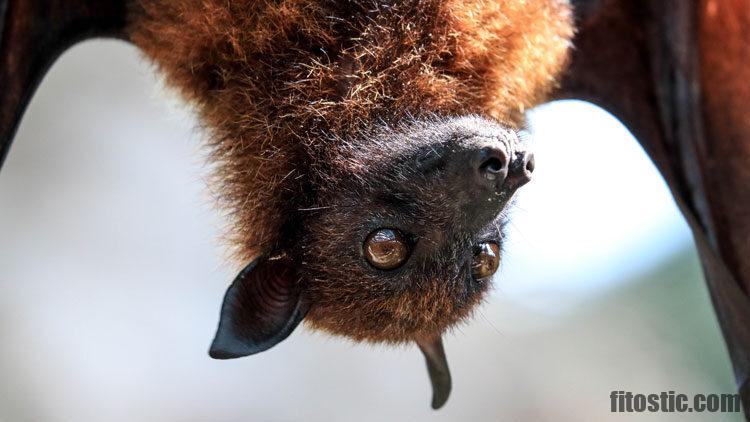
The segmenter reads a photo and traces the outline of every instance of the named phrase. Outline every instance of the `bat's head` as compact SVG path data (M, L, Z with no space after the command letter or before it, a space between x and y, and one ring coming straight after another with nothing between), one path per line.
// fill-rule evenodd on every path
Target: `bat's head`
M441 351L429 362L433 372L449 374L439 341L443 332L470 314L489 287L490 278L499 267L507 208L516 190L530 180L534 167L533 155L515 131L488 119L473 116L460 118L432 119L369 130L330 149L308 186L310 199L286 234L287 243L281 243L274 254L258 257L238 276L225 298L220 327L210 353L217 358L239 357L265 350L285 338L303 318L314 328L359 340L394 343L416 341L429 357L434 349ZM447 397L450 382L434 377L436 394L432 405L439 407Z
M469 313L479 301L499 263L506 207L517 188L529 181L534 164L533 157L516 132L493 121L477 117L434 119L377 130L344 143L329 153L325 175L317 184L315 201L307 211L298 254L304 280L304 299L311 304L306 318L312 326L359 340L399 342L436 337Z
M484 1L480 0L328 1L311 0L249 1L140 0L130 36L165 72L168 81L197 105L203 122L211 133L219 196L232 216L231 232L241 260L246 265L227 292L211 355L222 359L262 352L284 339L304 318L313 327L358 340L393 343L416 341L426 354L437 393L434 407L443 404L449 384L439 335L473 311L499 264L505 211L516 189L528 181L535 162L519 136L525 110L545 99L564 63L571 31L568 5L564 0Z
M272 253L256 257L235 282L257 288L239 291L227 297L233 304L224 315L233 318L242 312L265 313L270 319L255 315L247 323L264 324L274 321L288 331L304 317L314 327L358 340L395 343L439 337L442 332L469 314L488 287L489 279L499 267L507 208L516 190L530 180L534 167L533 155L516 131L486 118L471 116L458 118L432 119L375 128L334 144L307 183L307 199L286 227L285 236ZM259 345L245 344L238 350L215 348L213 354L222 358L249 354ZM271 326L259 326L252 329L277 334Z

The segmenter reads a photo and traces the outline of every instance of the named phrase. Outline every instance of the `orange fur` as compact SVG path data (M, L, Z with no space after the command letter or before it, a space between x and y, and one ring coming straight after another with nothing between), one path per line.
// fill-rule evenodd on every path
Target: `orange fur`
M304 193L304 181L327 135L341 136L376 119L396 121L404 116L481 114L515 126L522 125L522 112L544 100L565 62L572 31L568 2L561 0L407 0L399 2L372 1L256 0L229 1L209 0L139 0L130 20L130 38L164 74L168 82L197 107L203 124L209 132L214 161L219 164L215 179L233 223L230 233L241 261L273 250Z

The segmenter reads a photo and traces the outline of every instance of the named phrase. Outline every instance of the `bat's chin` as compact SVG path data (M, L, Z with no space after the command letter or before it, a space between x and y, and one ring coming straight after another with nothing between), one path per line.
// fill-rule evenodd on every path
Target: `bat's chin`
M473 280L465 283L462 289L465 293L452 295L446 288L447 282L432 286L432 291L423 290L388 300L393 306L384 305L385 301L372 308L367 302L358 307L351 307L329 304L311 307L304 321L312 328L360 341L373 343L406 344L412 343L417 345L424 356L432 388L431 406L434 410L442 407L448 399L452 386L451 377L442 339L444 333L471 314L472 310L478 305L487 288L487 281Z
M312 304L304 321L309 327L332 334L347 337L355 341L374 343L399 344L408 343L421 339L438 337L459 323L470 317L473 311L482 300L489 286L489 279L477 280L467 277L465 281L455 282L443 280L407 289L397 296L375 300L357 300L355 305L346 302Z

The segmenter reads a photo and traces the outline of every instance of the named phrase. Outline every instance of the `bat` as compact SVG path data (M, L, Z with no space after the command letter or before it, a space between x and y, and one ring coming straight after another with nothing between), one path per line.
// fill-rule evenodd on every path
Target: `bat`
M282 341L304 320L309 327L360 341L391 344L415 342L424 354L433 389L432 408L440 408L450 396L451 378L442 341L443 333L470 316L489 289L490 279L500 264L508 208L517 189L529 181L535 162L522 134L525 110L546 100L563 68L573 32L569 4L558 0L534 0L489 3L477 0L336 1L290 0L186 0L78 1L0 0L2 23L0 45L0 152L4 158L24 109L40 79L61 52L78 41L92 37L115 37L134 43L170 86L196 108L217 168L212 182L220 193L219 202L230 218L230 247L242 269L225 294L217 332L208 354L220 360L261 353Z
M76 41L97 36L119 37L137 45L186 101L196 104L219 167L215 183L221 186L223 204L235 220L232 236L236 259L245 266L227 291L211 355L220 359L262 352L283 340L304 319L311 327L363 341L395 343L415 341L424 353L433 387L433 408L442 407L450 391L450 376L441 339L442 332L469 316L487 288L487 278L499 265L506 211L515 190L528 180L534 167L533 156L519 135L525 109L551 98L577 98L596 103L616 115L634 133L666 179L695 236L714 304L732 358L744 406L747 411L750 338L748 312L750 210L750 148L743 140L750 129L747 116L747 62L750 46L742 37L750 24L750 7L738 1L536 0L480 3L469 1L296 1L224 2L175 0L116 2L0 0L0 163L7 153L15 128L36 85L57 56ZM465 195L479 183L494 186L486 206Z

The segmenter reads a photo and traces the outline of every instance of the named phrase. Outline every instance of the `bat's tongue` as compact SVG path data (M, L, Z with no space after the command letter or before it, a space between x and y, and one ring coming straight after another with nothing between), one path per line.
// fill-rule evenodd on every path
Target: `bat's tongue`
M450 394L451 388L451 377L445 353L441 336L438 335L434 337L420 338L415 340L420 349L424 354L428 371L432 386L433 394L431 405L433 409L438 409L445 404Z

